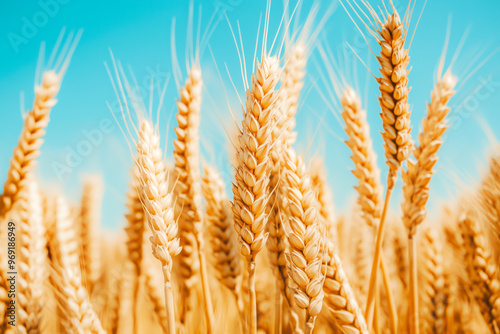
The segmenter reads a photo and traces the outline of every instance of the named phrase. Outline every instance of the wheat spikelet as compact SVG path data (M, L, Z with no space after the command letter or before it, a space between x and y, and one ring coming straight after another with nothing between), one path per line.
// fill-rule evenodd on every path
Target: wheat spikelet
M422 321L421 329L423 333L444 333L445 327L445 318L446 312L445 297L445 287L444 262L442 245L438 232L435 228L429 226L423 231L421 244L422 254L420 258L421 267L420 271L422 279L421 307L420 313Z
M459 224L464 242L465 260L473 294L482 314L490 329L494 333L500 333L500 283L495 265L492 261L488 246L483 232L480 227L479 223L472 214L462 216Z
M270 170L269 161L269 152L273 117L277 109L276 103L279 93L274 90L278 81L280 69L278 59L274 57L265 56L257 65L256 72L252 75L251 88L246 91L246 106L239 136L239 145L237 153L237 168L233 185L233 204L234 226L238 236L240 253L247 259L249 275L248 282L250 294L251 315L250 320L252 334L256 333L257 321L255 291L255 258L266 242L268 235L266 231L267 216L266 211L268 196L269 174Z
M355 224L360 221L358 216L353 222L354 223L352 229L356 229L356 232L352 231L353 247L353 252L351 252L351 261L352 271L348 272L353 272L352 279L352 286L356 294L359 305L364 305L366 302L370 272L371 260L373 253L373 240L371 231L368 228L366 224Z
M99 278L100 274L100 253L98 239L100 220L101 205L103 188L101 179L97 177L89 177L85 182L83 186L83 190L79 215L80 229L80 236L82 255L82 262L85 280L89 293L92 294L93 289Z
M321 264L320 245L321 235L319 229L319 221L320 217L315 202L315 196L312 190L311 179L307 173L302 160L291 147L287 147L285 152L287 169L286 170L286 191L289 209L288 223L290 227L288 238L290 249L287 256L288 268L288 274L294 284L291 289L295 292L294 297L296 304L307 312L305 333L312 333L315 320L321 309L324 295L322 290L323 278L321 271Z
M178 238L176 238L178 231L178 226L174 218L172 198L172 194L168 192L165 171L165 167L162 158L162 153L159 143L159 137L153 129L152 124L148 121L143 119L140 125L139 138L137 144L138 156L136 160L136 165L139 170L141 175L140 181L141 200L148 225L152 233L150 239L152 246L153 255L161 262L164 279L165 297L167 312L169 334L175 333L175 316L174 303L171 283L172 263L172 257L180 253L181 249Z
M369 227L376 227L381 214L382 196L382 187L380 183L380 171L377 166L376 160L377 158L373 148L369 130L369 126L366 117L366 111L361 108L361 102L358 95L352 88L347 86L343 92L340 101L343 108L342 116L346 125L345 130L349 138L346 142L352 153L351 160L354 162L355 168L352 172L358 181L358 185L354 188L359 192L358 203L361 208L362 216Z
M334 245L330 241L325 238L322 242L323 243L322 272L325 277L323 286L324 296L324 304L331 310L336 322L342 329L345 333L352 334L369 334L367 326L360 307L359 307L346 275L342 267L342 263L335 253Z

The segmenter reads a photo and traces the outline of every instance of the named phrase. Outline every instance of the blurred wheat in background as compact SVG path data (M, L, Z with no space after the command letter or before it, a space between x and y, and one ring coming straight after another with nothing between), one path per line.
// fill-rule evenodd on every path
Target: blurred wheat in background
M112 52L104 65L117 101L107 105L126 142L132 168L120 166L130 177L122 206L127 210L120 229L108 233L101 226L101 212L109 209L102 202L106 181L101 175L87 175L79 192L80 201L45 185L36 167L50 117L58 117L57 95L83 32L61 32L46 60L45 43L38 57L33 107L23 115L24 124L12 156L0 200L0 333L353 333L500 333L500 146L492 141L488 168L476 183L457 179L463 194L442 202L439 214L427 214L433 175L440 166L438 154L451 124L449 115L461 100L460 88L483 67L489 67L493 51L468 59L465 69L455 65L466 39L454 49L449 46L450 30L441 32L445 39L441 57L434 60L437 71L412 67L412 41L425 5L414 1L396 6L392 0L341 0L340 6L315 4L306 10L302 3L284 3L279 22L272 22L271 0L267 0L257 30L246 29L227 15L228 8L219 5L206 24L201 24L201 7L186 3L188 23L184 30L173 19L171 27L172 76L176 86L176 101L166 98L170 76L138 82L131 68L122 65ZM334 208L333 196L347 196L328 183L332 169L313 143L319 128L328 124L304 103L312 89L316 90L346 132L340 135L351 155L348 167L356 179L356 200L342 208ZM346 53L335 54L323 29L335 11L347 15L371 53L364 55L352 48ZM230 29L241 71L233 71L215 57L209 41L221 24ZM200 129L202 116L214 110L223 125L227 145L207 140ZM435 81L428 102L411 99L411 69L424 72ZM368 106L362 99L367 93L359 88L355 62L362 64L379 88L377 109ZM297 116L303 110L317 122L315 131L302 146L298 142ZM211 87L204 77L226 72L233 91L223 83ZM369 121L375 112L381 115L381 141ZM220 169L207 152L220 157L224 146L228 159ZM315 54L320 75L312 78L307 65ZM227 104L212 101L211 89L223 90ZM386 167L378 166L376 144L382 142ZM253 46L243 42L242 34L251 34L256 40ZM411 115L414 109L427 110L422 121ZM107 139L101 132L93 132L91 143ZM369 62L376 58L380 71L371 73ZM185 59L178 59L178 49L186 48ZM160 115L175 107L168 121ZM203 103L207 96L215 106L212 110ZM402 210L394 210L389 203L399 201ZM149 97L141 91L141 85L149 86ZM239 106L232 109L230 99L238 99ZM212 63L201 61L211 53ZM234 84L242 77L243 89ZM231 116L224 124L221 113Z

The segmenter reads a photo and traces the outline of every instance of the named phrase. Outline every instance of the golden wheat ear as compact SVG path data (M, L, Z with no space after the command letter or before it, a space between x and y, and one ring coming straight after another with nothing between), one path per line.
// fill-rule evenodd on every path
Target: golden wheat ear
M497 268L492 260L488 243L483 231L476 216L471 214L466 214L461 217L460 225L462 236L464 242L465 260L474 298L479 306L482 315L484 319L493 333L498 333L500 330L500 285Z
M81 245L81 253L83 270L87 289L90 296L101 274L99 234L103 187L103 180L98 176L88 176L84 181L79 216L79 238Z
M19 140L12 157L3 190L0 202L0 219L3 219L13 207L21 193L25 188L25 181L28 173L34 169L36 164L36 157L39 155L49 118L50 112L57 102L56 96L60 89L62 80L81 36L82 31L79 31L75 36L73 32L70 33L60 51L58 50L65 34L63 29L50 56L48 63L43 66L44 51L45 45L43 42L40 52L35 83L35 98L32 110L25 115L23 128ZM40 73L43 73L40 81L39 79Z

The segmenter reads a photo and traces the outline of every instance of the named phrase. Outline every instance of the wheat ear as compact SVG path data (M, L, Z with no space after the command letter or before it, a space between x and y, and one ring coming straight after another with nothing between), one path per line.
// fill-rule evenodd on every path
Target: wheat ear
M10 327L22 333L38 333L41 329L42 303L44 280L44 271L46 255L45 248L43 224L41 219L42 215L41 199L35 182L32 175L28 175L26 179L25 192L20 193L14 209L14 213L12 222L14 226L9 223L9 232L11 227L14 227L14 235L17 236L18 256L17 266L18 276L17 290L15 327ZM11 267L9 271L14 271Z
M200 269L205 312L209 332L213 332L213 310L208 281L208 276L204 252L202 196L199 160L199 133L202 81L200 68L195 65L190 69L184 86L180 91L180 98L177 102L178 113L176 115L178 126L175 130L177 138L174 142L174 150L175 168L177 176L177 183L174 191L177 198L177 203L180 214L179 221L181 245L184 249L181 253L181 272L185 286L182 289L185 298L187 298L194 282L197 272L196 267Z
M70 216L70 210L64 198L59 196L54 201L54 224L52 233L50 234L49 243L49 254L53 264L58 264L67 270L75 274L81 275L79 252L79 244L74 223Z
M49 120L50 112L57 102L56 96L60 89L61 82L66 71L81 36L81 31L73 38L72 32L66 42L62 52L59 54L57 64L63 64L56 69L47 70L43 72L41 83L35 83L35 96L32 110L27 113L25 117L22 131L17 145L14 150L3 189L3 193L0 197L0 223L5 217L14 205L20 193L23 189L25 185L25 180L29 172L35 168L37 155L40 155L40 150ZM57 47L53 51L52 55L56 55ZM63 34L58 38L62 39ZM43 46L41 50L45 50Z
M53 289L58 303L58 307L63 318L61 320L64 325L64 328L71 329L73 333L78 333L105 334L103 327L90 301L86 290L83 286L81 280L80 275L72 271L68 268L64 268L58 265L54 265L51 272L51 280Z
M427 106L427 114L422 123L422 131L418 136L419 146L412 152L417 160L416 162L408 160L408 170L402 173L404 183L403 188L404 198L404 202L402 206L403 214L403 222L407 229L408 235L410 274L409 299L412 303L411 309L413 313L413 325L417 334L419 330L418 307L418 290L416 274L417 273L416 262L416 244L414 240L417 226L424 220L426 212L425 207L429 194L429 183L433 174L433 167L438 160L437 152L442 143L442 135L447 128L447 124L445 118L451 109L446 105L455 92L453 90L457 80L448 70L442 78L438 78L438 82L431 93L431 102Z
M321 311L324 295L322 287L323 283L323 276L321 272L321 259L320 246L321 236L319 223L320 217L316 204L316 199L312 187L311 180L306 170L302 160L291 147L287 147L284 152L286 164L286 193L289 211L288 222L290 229L288 236L290 249L287 255L288 269L288 274L293 284L292 288L295 293L294 298L297 306L307 311L305 333L312 333L316 317Z
M245 317L243 311L243 302L241 294L241 270L240 265L241 259L237 247L237 236L233 226L233 217L231 209L231 204L225 192L225 183L215 168L205 164L202 182L203 195L207 203L206 208L206 218L214 262L214 266L218 274L219 281L231 291L235 298L238 309L240 315L241 325L245 326Z
M420 296L422 303L421 312L422 324L421 328L423 333L444 333L445 327L445 313L446 309L445 300L445 283L443 249L439 234L435 227L428 226L423 232L423 239L421 244L422 248L422 256L419 256L421 263L422 284L423 290Z
M500 155L496 154L490 158L488 174L483 181L479 191L478 201L478 205L481 211L483 219L487 222L488 227L492 233L488 233L489 239L493 247L495 256L492 258L496 259L497 266L500 267Z
M267 243L268 253L276 278L276 296L275 333L282 333L282 308L286 305L282 305L282 296L286 298L288 306L286 310L293 319L298 319L291 306L294 301L287 295L287 274L285 252L287 245L282 224L285 208L283 171L284 165L282 154L282 147L287 144L291 145L295 140L296 135L293 131L295 124L295 116L298 105L298 101L303 84L303 80L305 73L304 69L306 62L306 50L302 42L298 41L286 52L285 67L282 73L281 82L279 107L274 114L273 125L271 133L273 145L270 152L272 169L269 186L269 199L267 204L269 237Z
M408 72L407 68L409 61L408 51L404 47L406 36L405 27L391 0L393 14L383 18L383 22L372 10L372 15L379 27L377 41L381 47L381 53L377 58L381 67L380 71L382 76L377 79L381 96L379 100L382 111L381 115L384 131L382 135L384 143L386 162L389 168L384 204L377 234L367 302L366 315L368 324L372 324L373 316L375 290L378 280L378 275L385 224L385 218L400 167L402 163L409 156L411 144L410 125L410 112L408 102Z
M336 322L342 329L345 333L354 334L369 334L367 326L360 307L359 307L346 275L342 267L341 261L335 253L335 249L333 243L326 238L322 240L323 246L322 269L325 280L323 285L324 297L324 303L332 312Z
M377 166L376 160L377 158L373 148L369 130L369 126L366 117L366 111L362 109L360 99L357 93L351 87L346 86L341 96L340 100L342 107L342 116L346 125L345 130L349 138L346 142L352 153L351 159L354 162L355 168L352 172L359 182L355 188L359 194L358 199L358 203L361 208L362 216L367 225L373 229L374 234L376 234L377 228L381 213L382 205L382 186L380 182L380 171ZM385 284L386 291L390 307L391 328L393 333L397 332L397 315L391 289L389 285ZM384 277L384 283L389 282L382 254L380 263Z
M139 138L137 142L137 146L138 156L136 160L136 165L141 174L139 191L141 192L141 199L145 215L152 234L150 238L153 254L161 263L164 280L164 286L166 310L168 321L168 334L176 333L175 324L175 313L172 286L172 257L180 253L181 249L177 236L178 230L178 226L174 218L172 194L168 192L165 171L165 167L162 158L162 151L159 144L159 138L150 121L143 119L140 125Z
M25 184L26 178L29 172L33 170L36 164L35 158L40 154L40 148L43 142L42 138L45 134L45 129L49 121L49 115L52 108L57 102L56 96L60 88L60 77L53 71L48 71L43 74L41 85L35 87L35 99L33 109L26 115L22 132L12 157L6 180L4 184L3 192L0 203L0 217L4 217L13 206L18 199L20 193Z
M319 207L319 212L326 226L327 232L334 241L337 239L336 225L335 216L333 196L330 187L329 187L323 159L319 157L314 157L310 162L309 173L311 180L313 189L316 194Z
M137 189L140 183L140 174L138 168L134 167L132 170L132 179L130 183L130 188L127 194L127 205L128 213L126 214L127 224L125 228L126 234L126 243L129 261L134 264L134 278L133 287L134 293L132 299L132 303L134 311L132 316L133 322L133 327L137 327L136 315L138 312L138 299L139 291L141 287L143 279L142 270L144 239L145 235L144 231L145 225L145 219L140 197L136 189Z
M496 266L492 261L488 245L486 241L485 236L475 216L471 215L465 215L460 218L459 224L464 242L465 260L473 294L483 316L491 331L496 334L500 332L500 283Z
M250 334L257 334L257 311L255 287L255 258L266 242L268 235L266 228L267 219L266 210L268 199L269 174L270 170L269 161L269 153L271 136L272 122L277 105L278 92L274 90L279 78L280 66L277 58L265 55L257 65L256 72L252 75L251 86L246 93L246 103L242 125L239 136L239 142L235 180L233 184L233 204L234 226L238 236L240 253L247 259L248 281L248 286L250 297Z
M97 177L90 177L84 182L81 203L79 222L80 222L80 238L82 254L82 260L83 270L87 289L90 296L99 278L100 274L100 259L99 238L98 240L99 231L101 208L102 195L103 189L102 184L102 180Z

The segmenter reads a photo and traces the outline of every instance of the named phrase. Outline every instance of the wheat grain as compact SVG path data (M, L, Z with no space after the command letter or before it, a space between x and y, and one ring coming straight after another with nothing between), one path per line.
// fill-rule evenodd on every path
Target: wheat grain
M289 209L288 223L290 227L288 238L290 249L287 255L288 269L288 274L294 284L292 288L295 293L294 297L296 304L307 312L305 333L312 333L315 320L321 309L324 295L322 290L323 278L321 271L321 264L320 245L321 235L319 229L319 214L315 203L316 199L312 190L311 179L307 173L302 160L291 147L287 147L285 151L286 163L286 193Z
M493 333L500 333L500 283L495 265L492 262L491 257L484 233L481 229L476 217L471 214L467 214L461 217L460 226L464 242L465 260L469 277L471 281L471 286L475 299L479 306L482 315Z

